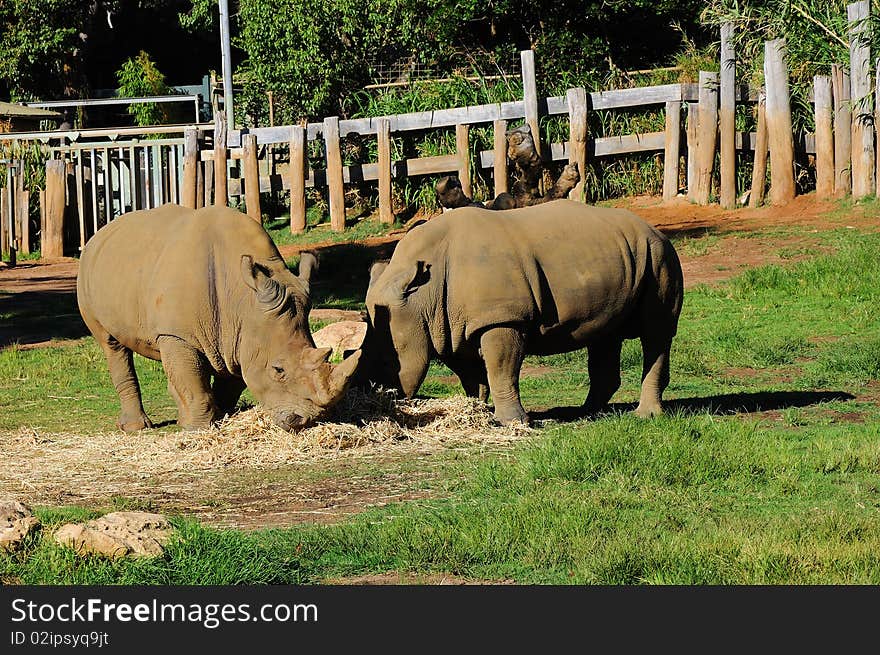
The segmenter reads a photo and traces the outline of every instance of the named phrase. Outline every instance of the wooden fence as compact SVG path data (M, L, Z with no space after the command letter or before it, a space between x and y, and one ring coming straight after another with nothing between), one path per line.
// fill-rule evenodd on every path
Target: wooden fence
M671 201L684 188L690 201L707 205L714 191L723 207L737 206L736 151L754 152L754 170L748 203L754 207L764 202L769 155L770 201L786 203L795 195L794 153L813 155L819 196L853 194L855 198L874 193L877 175L871 93L880 91L880 61L873 77L867 67L871 57L857 31L864 29L868 0L849 5L852 39L848 76L841 65L813 82L817 134L793 134L784 40L766 43L763 89L736 86L732 26L722 27L720 73L701 72L698 82L592 92L576 87L562 96L537 98L532 50L521 53L524 97L518 101L363 119L328 118L309 124L227 130L225 116L218 111L213 124L36 134L0 135L0 139L21 138L70 141L49 146L41 238L44 257L60 254L65 246L49 238L65 231L49 227L50 222L76 221L80 247L102 224L125 212L173 201L194 208L243 196L249 216L261 220L260 193L289 192L291 231L305 229L306 188L319 187L327 190L332 230L345 229L344 185L373 181L378 183L380 220L392 222L391 198L393 178L455 173L470 196L472 169L481 168L493 182L495 194L507 189L506 131L510 121L525 121L536 134L542 117L568 116L569 138L562 142L538 144L544 160L576 162L583 173L588 162L603 157L655 152L664 159L663 198ZM654 108L666 111L664 131L603 137L588 134L589 112ZM455 129L456 152L445 155L391 160L391 140L439 129ZM341 140L354 135L377 139L377 162L343 165ZM19 203L1 202L4 250L12 246L27 250L26 237L11 243L9 235L26 233L20 218L17 232L10 232L9 207L26 217ZM493 127L493 149L471 153L469 130L481 124ZM754 105L757 132L735 132L735 107L746 103ZM306 155L310 142L322 141L325 167L311 168ZM272 150L289 149L289 164L283 172L275 168ZM720 174L716 185L715 166L720 151ZM149 131L159 139L143 139ZM50 185L61 185L62 195Z

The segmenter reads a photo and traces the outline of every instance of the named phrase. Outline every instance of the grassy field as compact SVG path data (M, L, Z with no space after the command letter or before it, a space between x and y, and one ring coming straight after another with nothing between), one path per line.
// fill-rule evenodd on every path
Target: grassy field
M880 306L880 234L837 229L819 236L831 253L787 265L757 268L717 287L697 287L687 292L678 336L674 344L667 416L643 422L627 413L637 398L642 356L635 342L627 342L623 355L623 385L609 414L594 420L565 419L567 409L582 403L588 387L585 353L529 358L521 386L525 405L541 423L532 437L502 451L452 453L431 460L430 498L369 509L342 523L248 532L207 528L186 517L174 517L180 533L163 558L147 562L84 561L53 545L48 535L59 522L93 515L108 508L38 507L45 528L20 553L0 556L0 577L8 582L41 583L220 584L320 583L326 579L380 572L447 573L475 579L558 584L879 584L880 570ZM0 430L36 424L45 429L83 432L111 429L118 407L99 352L88 337L62 348L0 352ZM138 360L147 411L158 421L173 421L175 414L159 364ZM461 393L445 367L433 365L421 393L438 397ZM709 234L677 243L695 253L712 248L718 236ZM420 461L367 464L366 468L427 466ZM326 475L346 475L330 465Z

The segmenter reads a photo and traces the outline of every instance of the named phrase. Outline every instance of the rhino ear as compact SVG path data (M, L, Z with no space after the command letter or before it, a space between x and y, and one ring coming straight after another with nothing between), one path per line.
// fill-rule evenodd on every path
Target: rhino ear
M431 264L423 261L419 260L409 276L405 279L406 281L401 290L401 297L406 298L428 282L430 279L430 272Z
M369 287L373 287L381 275L385 270L388 266L389 262L388 260L381 260L374 263L371 267L369 273L370 277L369 282Z
M240 265L242 278L246 285L257 294L257 300L271 310L278 307L285 302L285 291L283 286L271 278L271 271L253 260L250 255L242 255Z
M300 254L300 259L298 269L298 278L305 288L309 293L311 278L314 272L318 270L319 266L318 260L315 254L309 251L305 251Z

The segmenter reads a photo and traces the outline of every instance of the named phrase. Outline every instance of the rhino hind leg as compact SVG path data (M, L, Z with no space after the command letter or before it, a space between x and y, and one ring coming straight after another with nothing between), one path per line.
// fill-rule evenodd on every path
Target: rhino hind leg
M87 325L104 353L113 385L119 398L121 406L121 412L117 422L117 428L129 432L133 432L154 426L144 411L139 383L134 366L132 351L123 346L102 327L93 320L88 320Z
M619 338L609 338L588 346L588 369L590 384L589 392L583 406L585 413L592 414L598 412L605 408L621 384L620 359L623 340Z
M643 335L641 339L643 352L643 369L640 399L635 412L640 417L647 418L658 415L663 413L661 398L670 381L669 366L671 338L664 335Z
M201 354L181 339L171 336L161 336L158 341L163 365L168 381L168 388L178 407L178 425L188 429L208 428L218 417L218 410L210 385L210 373L207 363Z
M503 425L518 422L529 424L528 416L521 404L519 388L519 376L525 353L525 338L522 332L512 327L501 326L488 329L481 336L480 345L485 363L489 387L495 407L494 419Z

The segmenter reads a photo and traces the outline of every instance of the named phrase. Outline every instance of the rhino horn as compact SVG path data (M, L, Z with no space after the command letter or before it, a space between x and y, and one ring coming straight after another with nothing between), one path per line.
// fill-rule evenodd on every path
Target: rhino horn
M337 397L344 393L356 371L363 351L357 350L341 362L333 367L329 382L331 396Z
M308 370L314 370L329 361L330 356L332 353L332 348L326 347L324 348L306 348L301 355L301 361L304 367Z

